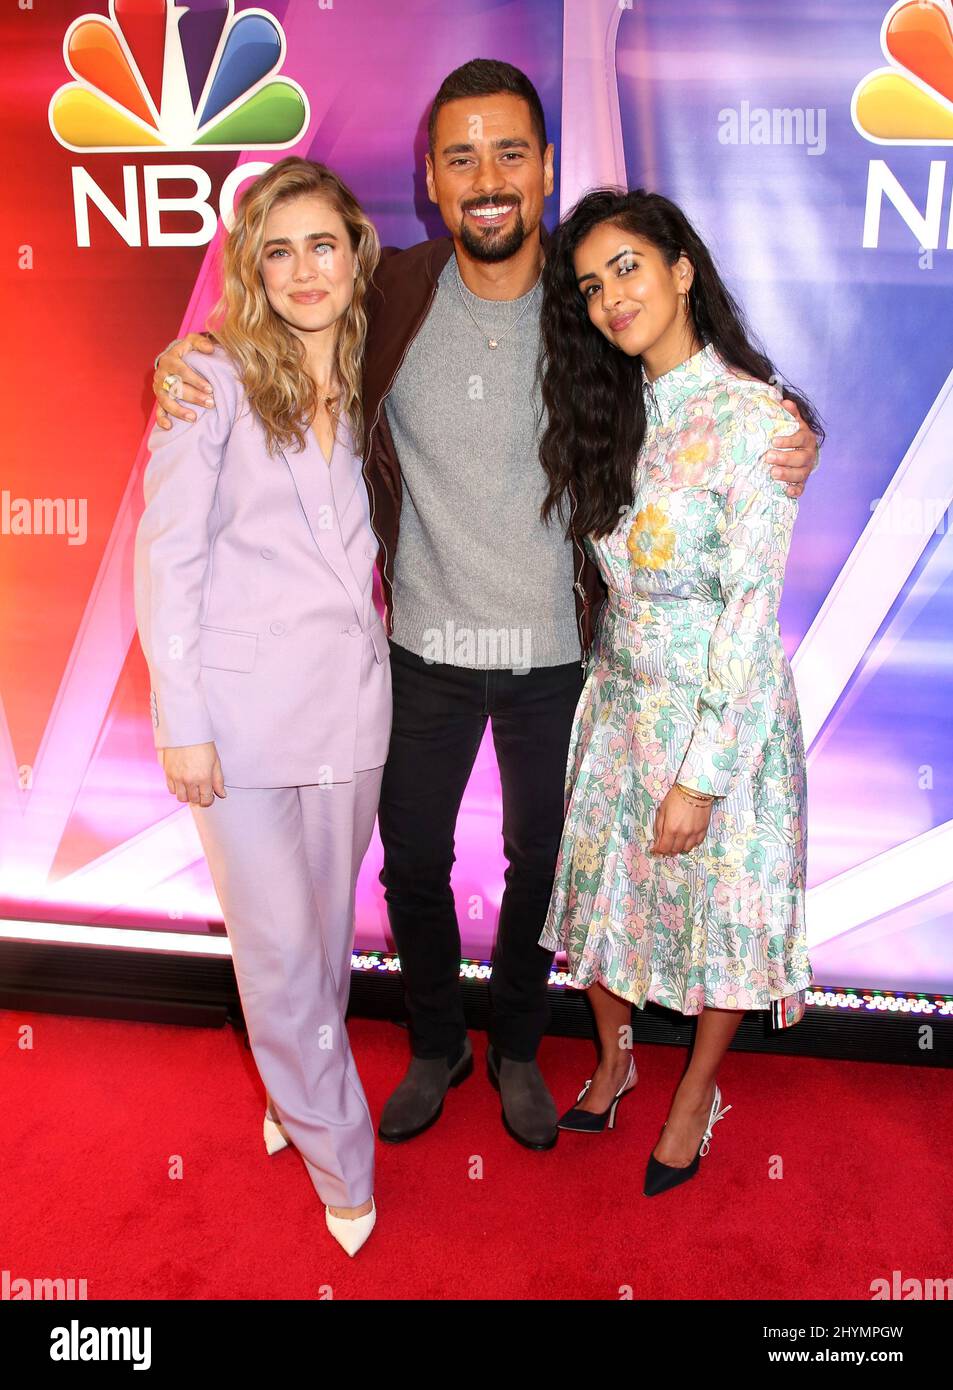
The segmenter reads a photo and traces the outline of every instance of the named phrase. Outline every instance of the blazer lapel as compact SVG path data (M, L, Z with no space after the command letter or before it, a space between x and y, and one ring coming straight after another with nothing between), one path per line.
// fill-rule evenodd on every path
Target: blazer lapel
M331 476L331 471L310 429L306 436L306 448L301 452L291 449L281 451L291 474L312 535L323 557L348 594L358 619L363 623L363 599L350 566L342 539ZM337 457L343 448L336 437L332 454L332 468L342 463Z
M358 481L362 481L362 459L354 456L353 438L346 418L342 418L333 445L331 462L329 470L332 488L339 518L344 518Z

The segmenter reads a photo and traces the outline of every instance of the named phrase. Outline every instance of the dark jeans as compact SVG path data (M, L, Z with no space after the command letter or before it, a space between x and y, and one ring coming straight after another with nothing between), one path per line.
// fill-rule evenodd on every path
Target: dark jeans
M450 881L457 815L489 717L502 787L505 884L492 963L490 1041L501 1056L520 1061L532 1060L549 1020L547 983L553 955L538 945L551 894L564 815L564 784L572 721L584 679L579 662L516 673L510 670L481 671L432 662L390 642L394 711L392 732L381 792L378 823L385 857L379 881L384 885L390 924L401 963L413 1053L420 1057L458 1057L466 1033L459 974L461 943Z

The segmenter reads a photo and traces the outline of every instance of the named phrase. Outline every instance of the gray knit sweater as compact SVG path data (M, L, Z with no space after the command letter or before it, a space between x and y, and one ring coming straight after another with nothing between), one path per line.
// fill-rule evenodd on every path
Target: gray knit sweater
M541 287L513 301L489 301L473 295L463 284L453 255L442 272L428 317L410 346L385 405L403 479L403 497L393 585L393 641L429 660L482 669L548 666L580 660L580 640L573 596L573 549L557 516L546 527L538 516L547 485L537 452L545 421L536 375ZM490 335L500 339L496 350L487 346Z

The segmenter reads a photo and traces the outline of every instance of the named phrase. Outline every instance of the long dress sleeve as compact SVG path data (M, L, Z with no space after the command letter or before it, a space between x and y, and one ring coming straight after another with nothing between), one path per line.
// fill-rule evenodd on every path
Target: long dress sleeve
M152 454L144 475L145 507L137 531L135 547L135 606L138 632L150 675L153 731L156 748L191 745L212 741L214 734L200 679L200 620L205 577L210 561L210 529L222 463L237 410L239 384L221 349L213 356L189 352L185 359L207 378L214 390L215 409L197 409L195 422L173 419L170 431L154 427L147 444Z
M707 677L697 701L698 719L676 779L685 786L720 798L728 794L753 750L763 745L765 734L764 692L771 686L771 672L783 654L777 617L797 503L772 476L763 456L776 435L790 432L792 418L768 392L751 395L733 416L723 444L726 488L718 555L718 576L724 606L710 640Z

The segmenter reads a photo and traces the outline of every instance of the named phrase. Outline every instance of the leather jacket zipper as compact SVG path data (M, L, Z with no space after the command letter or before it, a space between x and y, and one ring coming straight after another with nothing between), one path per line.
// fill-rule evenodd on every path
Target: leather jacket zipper
M374 524L374 520L376 512L376 495L373 487L369 485L366 469L368 460L366 459L362 467L362 472L367 490L371 498L370 524L373 533L384 553L384 572L386 576L387 562L387 549L383 539L379 534ZM389 612L385 588L382 582L381 589L385 611L384 621L385 625L385 633L387 629Z
M365 461L362 470L367 487L367 475L366 470L372 451L373 435L378 423L385 399L390 392L410 347L420 330L429 312L436 294L438 281L434 279L429 300L407 341L397 365L379 401L368 435ZM371 497L371 511L370 522L372 530L384 553L384 562L383 573L387 576L388 554L386 545L374 526L374 520L376 513L376 498L374 488L368 487ZM388 624L388 618L393 619L394 609L393 603L388 609L386 594L382 583L382 593L385 609L385 631ZM393 573L390 580L393 594Z

